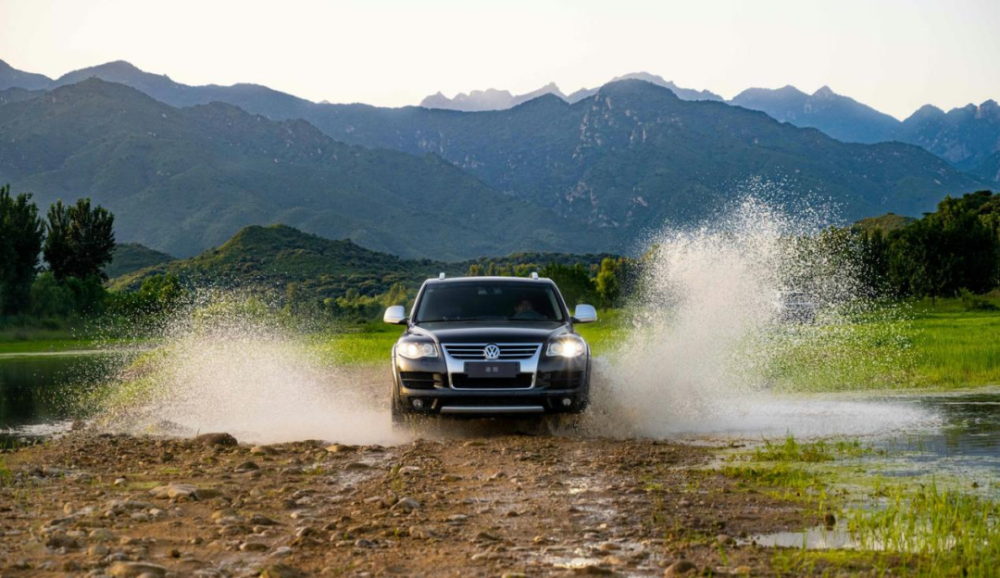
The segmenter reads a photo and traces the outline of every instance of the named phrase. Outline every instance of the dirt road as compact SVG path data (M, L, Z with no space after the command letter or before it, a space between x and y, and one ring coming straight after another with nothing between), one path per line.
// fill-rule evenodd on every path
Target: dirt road
M514 435L444 441L418 441L395 447L332 445L311 441L269 446L245 446L227 435L207 435L187 440L140 438L83 431L43 445L4 452L6 467L0 498L0 576L52 575L125 576L296 576L309 575L532 576L598 574L661 576L687 571L718 575L771 575L772 553L737 540L750 534L783 529L796 530L815 523L816 510L740 484L707 467L713 458L712 449L664 442Z

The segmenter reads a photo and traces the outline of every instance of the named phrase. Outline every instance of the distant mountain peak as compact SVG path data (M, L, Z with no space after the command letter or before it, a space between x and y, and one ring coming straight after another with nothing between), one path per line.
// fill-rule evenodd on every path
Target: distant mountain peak
M926 104L921 107L911 115L910 119L929 117L931 116L944 115L944 111L938 107L930 104Z
M839 96L827 85L825 85L815 91L812 96L818 98L831 98Z
M22 71L15 68L7 62L0 60L0 91L12 88L18 88L28 90L42 90L47 88L52 84L52 80L44 75Z
M440 91L423 99L419 105L424 108L429 108L453 110L472 112L508 109L544 95L551 94L565 101L566 97L553 81L538 89L521 95L515 95L506 90L491 88L483 90L473 90L468 93L460 92L453 98L449 98Z

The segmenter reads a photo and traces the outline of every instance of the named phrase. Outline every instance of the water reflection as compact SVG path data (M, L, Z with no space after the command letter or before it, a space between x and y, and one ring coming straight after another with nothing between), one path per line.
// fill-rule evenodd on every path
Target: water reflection
M100 355L27 355L23 356L0 357L0 436L5 432L41 432L50 431L45 426L51 424L60 424L73 417L68 394L74 389L83 388L99 379L102 375L106 359Z

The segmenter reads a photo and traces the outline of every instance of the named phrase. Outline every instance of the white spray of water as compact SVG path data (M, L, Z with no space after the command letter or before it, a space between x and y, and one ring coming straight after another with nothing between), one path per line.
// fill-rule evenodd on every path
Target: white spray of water
M322 360L296 332L283 327L266 307L243 296L214 293L177 315L165 326L164 345L127 367L104 409L105 421L129 431L186 435L225 431L244 441L271 443L309 439L355 443L395 443L403 437L392 430L387 410L388 371L358 370L351 373Z
M590 430L611 435L670 436L688 434L782 435L789 431L803 435L861 435L894 430L929 420L925 412L896 404L840 399L796 399L774 394L776 365L792 350L799 356L800 379L813 378L831 369L848 379L869 379L848 370L877 367L884 373L900 360L884 352L865 354L855 322L860 314L879 310L863 293L858 260L816 240L825 219L817 212L797 212L795 217L751 196L708 225L688 230L667 230L653 240L635 301L631 306L632 328L619 349L597 365ZM816 325L785 324L777 304L779 293L792 290L805 292L818 308Z

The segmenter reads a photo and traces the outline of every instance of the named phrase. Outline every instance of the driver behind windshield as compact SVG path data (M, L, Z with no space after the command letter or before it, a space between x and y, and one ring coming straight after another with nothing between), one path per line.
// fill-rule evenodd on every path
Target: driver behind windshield
M508 282L500 283L463 283L438 286L431 286L426 289L417 307L414 323L501 320L534 321L562 321L562 313L551 285L529 282L518 284Z
M536 311L532 302L526 298L522 298L516 306L512 319L525 320L539 320L546 319L546 317Z

